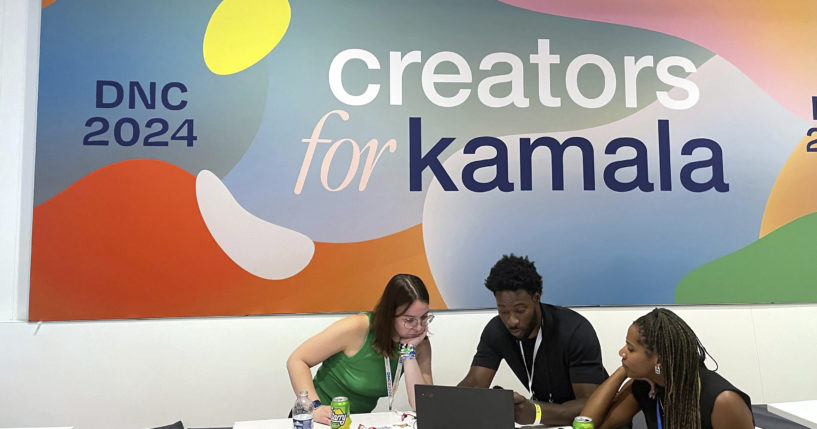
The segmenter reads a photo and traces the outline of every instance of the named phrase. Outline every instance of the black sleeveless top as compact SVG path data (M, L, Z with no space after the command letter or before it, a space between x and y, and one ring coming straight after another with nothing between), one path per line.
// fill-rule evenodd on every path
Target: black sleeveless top
M719 374L704 367L699 370L701 382L700 407L702 429L712 429L711 417L716 397L723 391L733 391L739 394L751 413L751 402L749 396L735 387ZM664 390L661 386L656 386L656 400L649 398L650 385L645 381L637 380L632 383L632 393L644 414L648 429L657 429L656 406L657 398L661 398L663 405ZM661 411L662 422L665 422L663 409Z

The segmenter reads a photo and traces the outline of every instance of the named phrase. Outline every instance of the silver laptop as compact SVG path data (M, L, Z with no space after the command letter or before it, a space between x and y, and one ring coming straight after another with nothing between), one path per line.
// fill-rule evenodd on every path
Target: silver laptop
M515 428L514 421L513 394L512 390L428 385L419 385L415 386L415 398L417 414L417 429L448 429L457 428L480 429L511 429Z

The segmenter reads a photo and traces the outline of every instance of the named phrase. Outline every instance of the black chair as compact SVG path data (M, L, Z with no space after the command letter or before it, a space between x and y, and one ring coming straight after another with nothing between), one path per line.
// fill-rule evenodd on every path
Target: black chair
M754 417L756 427L763 429L808 429L808 428L799 424L772 413L768 411L767 406L763 404L756 404L751 406ZM639 412L633 420L633 429L646 429L646 424L644 420L643 413Z
M766 404L757 404L751 406L755 421L755 426L762 429L808 429L807 427L791 421L785 418L769 412Z
M185 429L184 425L183 425L182 421L178 421L174 423L169 425L153 428L151 429ZM189 429L233 429L230 427L208 427L206 428L202 427L200 428L186 428Z
M174 423L169 425L159 427L151 428L154 429L185 429L183 424L182 421L178 421Z

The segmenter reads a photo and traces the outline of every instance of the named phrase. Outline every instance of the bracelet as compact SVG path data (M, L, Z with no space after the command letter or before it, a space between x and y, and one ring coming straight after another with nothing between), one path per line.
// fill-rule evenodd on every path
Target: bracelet
M412 359L412 360L416 358L416 353L415 346L410 344L400 344L400 351L399 362L401 363L407 360Z
M539 425L541 421L542 412L541 407L537 402L532 401L535 407L536 413L535 422L534 420L533 425Z
M400 343L400 353L402 354L412 352L416 351L415 350L415 346L411 344Z

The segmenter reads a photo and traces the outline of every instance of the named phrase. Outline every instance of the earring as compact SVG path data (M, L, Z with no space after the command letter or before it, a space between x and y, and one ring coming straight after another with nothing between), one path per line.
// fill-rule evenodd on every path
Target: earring
M655 373L658 375L660 375L662 371L660 365L656 364L654 368Z

